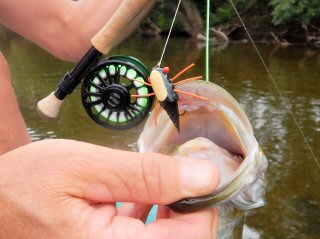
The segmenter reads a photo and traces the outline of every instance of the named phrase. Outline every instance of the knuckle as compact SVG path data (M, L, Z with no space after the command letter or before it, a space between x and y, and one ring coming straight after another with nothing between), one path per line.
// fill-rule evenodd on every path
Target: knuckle
M149 154L144 156L143 159L141 163L141 167L142 175L143 186L147 191L150 199L155 202L155 201L159 201L159 198L161 198L161 168L159 159L153 154Z

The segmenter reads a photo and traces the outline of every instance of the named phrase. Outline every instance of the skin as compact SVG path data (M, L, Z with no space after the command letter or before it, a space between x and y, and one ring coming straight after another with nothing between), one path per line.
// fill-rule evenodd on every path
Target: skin
M8 65L0 51L0 103L1 115L2 115L0 123L0 155L13 149L29 143L31 142L30 136L29 136L19 108L11 82L10 77L10 73Z
M124 0L105 1L97 0L84 0L80 1L62 0L30 0L26 1L22 0L0 0L0 22L21 35L45 49L57 57L64 60L77 61L81 59L90 46L90 40L105 24L111 17ZM143 10L127 28L124 32L119 33L118 41L115 45L124 39L136 28L140 21L150 10L154 4L156 0L150 0Z
M112 238L117 239L128 238L161 238L208 239L217 238L218 227L217 212L213 210L205 210L189 214L178 214L163 206L186 197L194 197L208 194L214 191L219 183L219 172L215 166L207 162L190 159L176 159L158 154L141 154L110 149L77 141L59 140L48 140L32 143L28 134L11 84L8 64L0 52L0 107L1 111L0 132L0 238L21 239L51 239ZM0 0L0 22L53 54L61 59L78 61L90 46L90 39L105 23L123 1L102 1L96 0L84 1L57 0L53 1L45 0ZM143 224L152 204L160 204L157 221L148 225ZM125 32L119 33L119 41L125 38L135 27L139 21L153 5L154 1L150 1L150 5L128 27ZM120 209L116 209L115 204L119 201L127 202Z
M101 238L153 238L210 239L215 238L216 228L215 220L216 214L212 209L189 214L179 214L165 208L160 209L159 217L157 221L148 225L143 222L149 210L149 204L156 204L165 205L183 198L207 194L215 190L219 182L219 174L217 168L208 162L191 159L180 159L174 160L170 157L157 154L142 154L115 150L80 142L64 140L45 140L21 147L2 156L0 162L0 218L1 222L0 237L13 239L24 238L68 239ZM118 210L115 206L116 201L132 202L137 204L126 204Z

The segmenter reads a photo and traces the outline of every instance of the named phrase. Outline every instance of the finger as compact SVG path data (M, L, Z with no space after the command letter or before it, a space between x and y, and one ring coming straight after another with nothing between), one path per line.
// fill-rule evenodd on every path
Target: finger
M140 220L124 217L117 216L113 218L107 226L98 233L101 238L115 238L119 239L140 238L165 239L171 238L180 239L210 239L214 238L212 229L214 222L214 214L212 209L190 214L181 215L180 217L176 218L163 219L147 225L143 224Z
M149 214L152 207L152 205L139 204L135 203L123 203L119 209L118 207L118 215L121 216L129 217L138 219L144 222L147 220Z
M210 209L203 211L204 215L207 213L209 213L208 218L209 221L210 219L210 225L212 236L211 238L214 239L218 238L219 234L219 213L218 208L213 208L211 209ZM177 213L169 209L168 210L168 217L173 218L171 219L181 220L185 222L195 224L195 225L203 223L203 218L193 216L196 214L197 215L200 213L198 212L194 213L186 214Z
M187 159L189 160L175 160L171 157L159 154L142 154L131 152L120 151L81 142L64 140L48 140L33 144L33 147L37 147L37 158L41 152L38 148L45 149L44 155L47 157L46 163L50 163L50 167L57 166L70 181L62 183L66 184L66 194L76 197L81 198L95 202L114 202L118 201L148 204L168 204L183 198L199 196L205 195L213 192L219 184L219 176L218 169L210 162L203 160ZM60 157L62 159L57 162Z
M214 215L211 208L210 210L206 210L194 213L188 214L178 214L170 210L169 211L169 219L164 219L160 220L155 223L150 225L148 232L147 230L147 235L162 235L157 238L195 238L195 239L199 238L204 239L208 238L213 239L212 228L213 223L214 225Z

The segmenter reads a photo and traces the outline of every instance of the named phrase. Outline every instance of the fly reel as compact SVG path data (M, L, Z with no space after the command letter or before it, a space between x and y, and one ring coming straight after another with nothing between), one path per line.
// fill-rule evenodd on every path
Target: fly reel
M154 97L144 97L153 92L152 87L144 84L148 79L150 73L147 67L136 58L125 56L113 56L99 62L86 76L82 85L81 97L85 109L89 116L98 124L108 128L119 129L127 129L135 126L145 119L151 109L153 103Z

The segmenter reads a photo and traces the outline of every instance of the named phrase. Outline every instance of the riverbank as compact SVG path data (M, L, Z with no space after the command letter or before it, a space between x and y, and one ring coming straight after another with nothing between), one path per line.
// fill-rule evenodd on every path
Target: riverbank
M280 24L275 23L274 9L268 0L259 1L255 0L251 0L241 4L238 2L238 10L242 19L255 42L259 42L271 44L284 45L296 44L317 46L320 47L320 16L314 17L308 22L297 19ZM204 3L187 0L182 1L180 10L173 31L173 36L180 36L197 38L199 34L204 34L205 16ZM230 41L249 41L248 36L234 10L230 5L216 1L212 7L211 17L212 27L227 36ZM142 23L137 31L139 34L154 37L161 35L167 35L176 6L173 2L165 4L166 1L159 1L156 6L146 19Z

